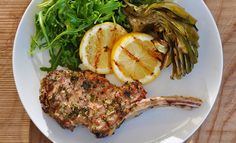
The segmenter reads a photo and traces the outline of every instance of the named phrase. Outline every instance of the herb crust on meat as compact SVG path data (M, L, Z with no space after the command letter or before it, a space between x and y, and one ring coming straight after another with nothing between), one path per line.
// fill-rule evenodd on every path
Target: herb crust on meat
M202 102L200 99L192 97L172 96L146 98L146 92L141 83L136 81L130 83L126 83L119 87L112 84L106 79L104 75L101 75L88 71L54 70L56 71L49 72L48 75L41 80L40 97L40 102L41 102L43 111L48 114L53 118L64 128L72 130L79 125L85 126L99 138L112 135L118 127L122 124L124 120L141 112L152 107L167 106L176 106L181 107L196 108L200 106Z

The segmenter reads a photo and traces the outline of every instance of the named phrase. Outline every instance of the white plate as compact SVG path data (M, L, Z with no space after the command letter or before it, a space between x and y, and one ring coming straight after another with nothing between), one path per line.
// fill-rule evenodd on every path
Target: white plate
M222 48L219 34L215 23L212 16L203 1L199 0L188 0L180 1L179 3L198 20L197 26L199 29L200 38L199 61L196 65L191 73L181 80L170 80L171 68L167 69L162 72L160 77L150 84L146 85L145 88L148 92L148 96L172 95L174 94L185 95L189 95L201 98L204 100L204 104L198 109L191 111L173 108L160 108L147 111L138 117L127 121L119 128L113 136L108 137L101 139L96 139L86 128L78 127L73 132L63 129L52 119L42 111L39 99L39 94L40 80L44 74L38 69L43 65L47 64L48 55L44 53L40 53L33 58L28 56L27 50L28 51L30 44L31 36L34 32L34 16L37 10L36 5L42 0L33 0L23 16L18 28L15 39L13 53L13 67L16 86L21 100L29 116L42 133L52 141L58 143L119 143L123 142L128 143L134 142L137 143L172 142L183 142L200 126L207 116L213 106L219 90L222 76L223 62Z

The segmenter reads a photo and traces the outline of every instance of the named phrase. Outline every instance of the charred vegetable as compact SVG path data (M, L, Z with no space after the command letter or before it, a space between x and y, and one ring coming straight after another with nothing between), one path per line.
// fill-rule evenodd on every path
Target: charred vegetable
M165 68L172 64L172 72L171 79L180 79L187 74L191 72L194 66L198 60L198 46L199 48L198 41L199 37L197 31L197 29L195 25L197 21L180 6L172 2L157 2L150 5L143 5L137 6L130 3L126 1L127 5L124 11L133 30L133 31L144 32L149 34L153 36L157 40L167 44L162 51L166 51L164 60L162 63L162 68Z

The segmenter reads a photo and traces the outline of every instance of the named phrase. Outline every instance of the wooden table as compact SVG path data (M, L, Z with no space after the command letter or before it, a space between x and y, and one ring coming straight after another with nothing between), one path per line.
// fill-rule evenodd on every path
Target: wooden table
M13 42L17 26L23 13L31 0L0 0L0 142L5 143L49 143L50 141L45 137L41 133L30 120L23 107L19 99L14 83L12 69L12 50ZM191 138L186 142L191 143L235 143L236 141L236 64L236 0L204 0L210 9L217 23L221 36L223 45L224 57L224 74L220 94L210 114L203 124Z

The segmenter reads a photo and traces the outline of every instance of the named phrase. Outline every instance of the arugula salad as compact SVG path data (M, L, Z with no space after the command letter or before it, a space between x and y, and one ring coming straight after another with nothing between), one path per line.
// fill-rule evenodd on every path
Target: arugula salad
M39 13L35 17L35 22L36 32L32 39L30 48L29 52L31 56L38 50L40 51L48 49L50 54L50 61L51 67L42 67L41 70L46 71L51 71L56 69L59 65L63 67L67 67L74 70L77 69L80 63L80 59L78 56L78 49L81 39L87 30L93 26L97 24L102 23L107 21L111 21L120 24L128 30L131 30L125 15L123 14L122 9L124 6L124 2L117 0L46 0L38 5L40 9Z

